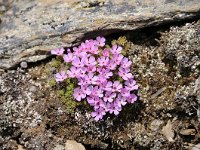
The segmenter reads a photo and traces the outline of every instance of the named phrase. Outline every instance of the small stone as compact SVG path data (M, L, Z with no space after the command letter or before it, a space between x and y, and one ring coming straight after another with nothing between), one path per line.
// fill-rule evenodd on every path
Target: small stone
M163 123L163 121L158 119L156 119L152 121L150 125L150 129L153 131L158 131Z
M34 93L38 91L36 87L37 86L31 86L29 89L30 92Z
M191 149L194 150L200 150L200 143L196 145Z
M28 65L27 62L23 61L20 63L20 66L25 69L29 66Z
M6 7L5 6L1 6L0 8L0 12L2 12L6 11Z
M185 135L195 135L196 134L196 130L194 129L183 129L185 130L181 130L180 133L180 134Z
M67 141L65 145L65 150L86 150L84 146L80 143L77 142L73 140L67 140Z
M65 147L63 145L59 145L59 144L55 146L53 150L65 150Z
M22 145L18 145L18 149L16 150L27 150L25 149L24 149Z
M168 140L170 142L174 142L174 139L173 139L175 135L174 132L172 122L169 120L166 125L167 126L164 126L162 130L163 134Z

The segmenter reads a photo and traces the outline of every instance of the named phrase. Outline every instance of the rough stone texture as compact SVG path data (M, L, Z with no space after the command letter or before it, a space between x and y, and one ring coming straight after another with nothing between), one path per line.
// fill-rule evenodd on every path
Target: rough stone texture
M45 58L49 55L48 51L54 48L61 47L69 47L77 44L84 38L94 37L97 35L107 35L117 31L126 30L131 30L149 26L156 25L179 20L196 17L200 16L199 9L200 11L200 5L199 0L130 0L123 1L121 0L88 0L84 1L76 0L25 0L13 1L11 7L7 4L2 9L3 15L1 15L0 38L0 68L10 68L22 61L34 62Z

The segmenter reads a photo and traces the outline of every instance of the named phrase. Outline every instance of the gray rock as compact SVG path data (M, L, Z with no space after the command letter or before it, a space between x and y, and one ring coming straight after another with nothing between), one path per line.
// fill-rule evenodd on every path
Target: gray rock
M200 5L199 0L178 0L174 1L164 0L157 1L147 0L126 1L116 0L87 0L83 2L79 0L70 1L72 0L63 1L59 0L28 0L26 1L20 0L12 2L12 7L7 11L4 14L1 18L0 45L0 68L10 68L22 61L33 62L44 59L48 56L51 49L61 47L70 47L79 43L86 38L92 38L98 35L105 35L124 30L131 30L154 25L163 24L169 22L191 18L200 16L199 9L200 11Z

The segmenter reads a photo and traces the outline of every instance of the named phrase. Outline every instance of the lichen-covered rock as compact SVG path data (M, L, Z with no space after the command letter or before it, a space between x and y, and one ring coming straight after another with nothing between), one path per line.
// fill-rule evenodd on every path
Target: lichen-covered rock
M97 35L106 35L120 31L138 29L144 27L156 25L189 18L198 17L200 16L199 12L200 6L199 0L162 0L158 1L146 0L124 1L118 0L89 0L85 1L75 0L29 0L26 1L22 0L12 1L12 5L7 8L1 18L0 45L0 68L10 68L22 61L34 62L45 58L49 55L48 51L54 48L61 47L70 47L80 42L84 38L94 37Z

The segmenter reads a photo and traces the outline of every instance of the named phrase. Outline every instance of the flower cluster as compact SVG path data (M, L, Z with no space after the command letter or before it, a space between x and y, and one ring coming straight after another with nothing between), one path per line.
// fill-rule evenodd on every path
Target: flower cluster
M133 76L130 72L130 67L132 63L129 59L122 55L122 46L114 45L110 48L105 48L105 41L106 41L104 37L97 37L96 40L87 40L78 47L74 47L72 50L68 49L66 54L64 54L64 48L52 50L51 54L62 56L65 63L70 64L69 70L63 71L55 75L56 81L61 82L68 78L72 78L77 80L77 86L74 90L74 98L78 101L87 100L88 104L93 107L93 111L91 115L96 121L101 120L106 113L118 115L124 105L128 103L133 103L137 100L137 96L132 92L138 89L138 86L137 86Z

